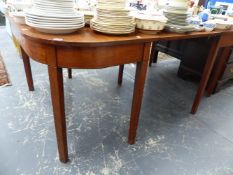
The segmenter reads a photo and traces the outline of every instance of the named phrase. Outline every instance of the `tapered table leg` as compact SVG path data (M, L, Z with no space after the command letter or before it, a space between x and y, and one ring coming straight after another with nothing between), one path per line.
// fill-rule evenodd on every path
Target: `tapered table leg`
M57 140L59 156L61 162L65 163L68 162L68 154L67 141L66 128L65 111L64 98L64 94L63 79L62 68L58 68L50 66L48 66L48 69L50 82L51 96L53 109L55 126Z
M153 62L156 63L157 63L158 55L158 51L156 50L157 42L153 42L151 52L149 64L150 68L151 67Z
M21 55L23 61L26 77L29 90L30 91L34 91L34 87L32 75L30 61L29 57L25 52L22 47L20 47Z
M68 78L71 79L72 79L72 69L70 68L68 68Z
M134 144L135 142L138 125L139 118L141 107L143 95L144 87L147 71L150 53L151 47L151 43L147 43L145 44L143 60L142 61L137 63L136 73L135 78L135 82L134 89L132 106L131 113L130 124L128 138L128 143L130 144Z
M206 96L209 97L213 94L214 90L215 90L222 73L223 73L223 69L222 68L226 63L227 62L226 58L229 58L229 56L231 52L231 47L225 47L227 48L223 48L223 52L222 52L221 56L216 64L217 68L215 68L215 72L214 70L212 77L210 79L209 86L207 88L207 92Z
M123 76L124 70L124 65L120 65L119 68L118 82L118 85L122 85Z
M193 104L191 111L192 114L194 114L196 113L200 103L202 97L204 93L207 86L208 81L210 77L211 72L214 65L219 48L218 49L219 42L219 38L216 38L213 42L207 59L202 76L197 92Z

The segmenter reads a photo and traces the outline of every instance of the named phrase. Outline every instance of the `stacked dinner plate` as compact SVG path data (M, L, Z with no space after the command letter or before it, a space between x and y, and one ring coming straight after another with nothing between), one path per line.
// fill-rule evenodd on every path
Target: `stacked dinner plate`
M190 32L195 30L195 27L191 25L189 23L192 16L190 12L188 12L187 0L170 0L169 4L166 8L164 12L164 14L168 19L167 26L166 24L166 29L173 32L183 33Z
M84 19L84 15L74 10L74 4L73 0L61 0L57 1L51 0L34 0L33 3L33 8L26 12L26 24L36 29L37 30L45 33L58 34L70 33L75 31L85 26Z
M97 4L96 13L94 17L91 21L91 28L94 30L102 33L119 35L123 34L127 34L131 33L135 31L135 24L134 19L133 17L129 15L130 11L125 9L125 0L115 0L113 1L99 0Z

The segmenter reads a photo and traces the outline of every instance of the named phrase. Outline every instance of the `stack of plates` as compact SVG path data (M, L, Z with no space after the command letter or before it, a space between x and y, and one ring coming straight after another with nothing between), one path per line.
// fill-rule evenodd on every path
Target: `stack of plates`
M169 0L169 7L175 9L173 8L178 9L188 9L188 1L186 0Z
M166 10L165 9L164 14L168 19L168 22L166 23L174 25L186 26L189 25L190 20L192 16L191 13L190 13L186 11L170 11Z
M91 28L96 31L103 33L110 34L116 34L116 35L133 33L135 30L135 24L134 19L133 17L129 15L130 11L125 9L125 0L115 0L113 1L99 0L97 6L96 13L94 17L91 21Z
M164 12L164 14L168 19L168 21L166 25L166 29L169 31L175 32L182 33L190 32L195 30L195 27L191 25L190 24L190 20L192 16L193 15L189 12L188 11L187 0L170 0L169 4L166 8Z
M55 34L59 34L70 33L75 31L83 27L84 27L84 15L74 10L74 5L73 0L61 0L57 1L51 0L34 0L33 3L33 8L26 12L26 24L34 28L39 31L47 33Z
M168 31L178 33L184 33L196 31L197 29L195 26L191 25L186 26L172 25L166 25L165 29Z

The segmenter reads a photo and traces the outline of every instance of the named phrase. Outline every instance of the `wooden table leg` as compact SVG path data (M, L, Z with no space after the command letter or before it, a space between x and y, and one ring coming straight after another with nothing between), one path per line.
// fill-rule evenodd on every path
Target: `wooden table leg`
M70 68L68 68L68 78L71 79L72 79L72 69Z
M151 67L153 62L157 63L158 55L158 51L156 50L157 42L153 42L151 52L149 64L150 68Z
M34 91L34 87L32 75L30 61L29 57L25 52L22 47L20 47L21 55L23 61L26 77L29 90L30 91Z
M226 58L229 58L231 51L231 47L227 47L222 49L224 50L221 52L221 56L216 64L216 66L215 70L211 76L209 86L207 88L207 92L206 96L209 97L213 94L218 83L219 78L220 79L223 72L224 71L223 68L227 61Z
M207 59L202 76L197 92L193 104L191 111L192 114L194 114L196 113L200 103L202 97L205 91L210 75L216 59L217 54L219 49L218 44L219 46L219 38L217 37L213 42Z
M118 85L122 85L123 76L124 70L124 65L120 65L119 68L118 82Z
M130 124L128 138L128 142L129 144L133 144L135 143L136 135L138 124L141 106L142 102L144 87L147 71L149 59L151 48L151 43L146 43L144 49L143 61L137 63L136 73L135 78L135 82L134 89L132 106L131 113Z
M64 96L63 77L62 68L58 68L50 66L48 66L49 77L50 81L51 95L53 110L55 126L57 139L58 149L60 161L64 163L68 162L68 152L67 143L66 126L65 113Z

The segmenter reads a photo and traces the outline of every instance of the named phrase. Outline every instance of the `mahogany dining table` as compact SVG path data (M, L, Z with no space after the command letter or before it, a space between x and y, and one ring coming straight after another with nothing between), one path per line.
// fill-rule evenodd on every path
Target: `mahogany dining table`
M53 110L55 127L60 161L64 163L68 161L68 155L65 113L63 78L62 68L77 69L97 69L115 66L119 66L131 63L136 63L136 72L130 120L128 138L128 143L134 145L135 141L139 118L143 95L144 87L151 49L152 42L164 40L173 40L212 36L216 36L211 48L203 74L196 95L191 112L193 114L196 112L206 87L213 65L215 61L216 53L214 52L217 48L221 31L207 32L195 32L187 34L168 33L162 32L156 35L148 35L137 32L129 35L121 35L115 36L102 34L92 31L89 27L85 27L77 32L70 34L57 35L41 33L26 25L20 25L15 22L14 19L8 16L10 23L13 36L18 42L20 46L21 54L25 69L28 86L30 91L34 90L33 80L31 71L30 58L40 63L48 65L48 72L50 83L51 95ZM121 83L122 73L122 69L120 69L119 78L119 83Z

